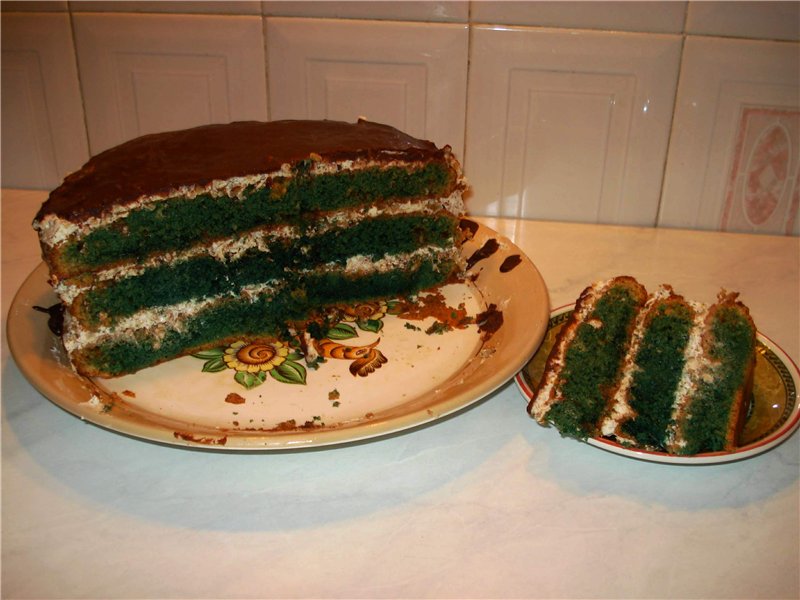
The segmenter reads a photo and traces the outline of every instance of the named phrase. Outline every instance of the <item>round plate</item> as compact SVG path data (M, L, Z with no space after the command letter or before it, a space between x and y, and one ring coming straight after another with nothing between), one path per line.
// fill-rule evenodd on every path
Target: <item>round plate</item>
M623 456L656 462L694 465L724 463L751 457L769 450L780 444L792 434L800 423L800 372L789 356L772 341L759 332L757 338L755 377L752 406L742 433L742 445L733 452L704 453L691 456L682 456L625 447L615 442L601 438L590 438L586 441L591 445ZM528 363L515 377L515 381L523 396L530 402L543 372L545 362L558 332L573 310L574 304L553 311L545 337L539 349Z
M434 305L436 315L422 319L399 312L393 302L362 305L329 333L325 362L309 364L291 344L232 345L175 360L115 379L89 379L78 376L70 367L58 337L48 330L47 315L32 308L53 306L57 301L47 282L47 267L42 263L21 286L9 311L7 332L10 350L23 375L48 399L78 417L117 432L169 444L239 450L282 449L336 444L385 435L431 422L480 400L510 380L535 352L547 328L549 303L546 286L534 265L513 243L489 229L469 221L474 234L463 248L464 257L472 262L467 283L445 285ZM473 322L448 329L441 323L460 319L465 315ZM247 353L251 362L239 360Z

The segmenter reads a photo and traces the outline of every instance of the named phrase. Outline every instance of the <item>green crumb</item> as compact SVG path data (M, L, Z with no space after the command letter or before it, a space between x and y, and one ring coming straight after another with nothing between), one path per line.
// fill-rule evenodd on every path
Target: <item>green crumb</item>
M429 335L436 334L441 335L447 332L452 330L452 328L449 324L437 321L430 326L425 332L425 333Z
M410 330L419 331L421 330L421 328L412 324L408 322L404 323L404 325L405 328Z

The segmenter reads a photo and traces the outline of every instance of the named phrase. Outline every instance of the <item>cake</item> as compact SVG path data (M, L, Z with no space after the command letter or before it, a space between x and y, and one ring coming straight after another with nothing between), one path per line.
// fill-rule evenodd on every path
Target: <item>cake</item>
M650 294L632 278L623 276L590 285L580 296L573 311L557 337L548 358L542 378L528 406L529 413L541 424L553 424L563 435L580 438L602 437L629 447L680 455L692 455L708 452L729 452L737 448L751 398L755 355L756 329L748 310L735 293L721 291L713 306L686 300L666 284Z
M329 307L354 302L410 295L441 284L464 269L460 253L463 180L460 167L449 146L440 147L379 123L298 120L211 125L143 136L97 154L49 195L34 219L51 284L64 310L63 342L73 368L83 375L110 377L129 373L209 347L244 338L269 338L295 334L307 324L317 323Z

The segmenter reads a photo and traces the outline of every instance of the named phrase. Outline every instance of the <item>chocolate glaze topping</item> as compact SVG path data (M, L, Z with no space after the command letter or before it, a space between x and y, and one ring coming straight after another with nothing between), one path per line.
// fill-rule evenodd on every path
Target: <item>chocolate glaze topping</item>
M116 204L131 202L141 196L162 193L183 185L204 185L214 180L278 171L284 163L294 163L308 158L313 153L328 161L353 159L384 160L403 159L412 161L443 157L445 153L431 142L414 138L390 126L361 120L354 124L336 121L287 120L268 122L238 122L222 125L209 125L183 130L146 135L129 141L94 156L78 171L68 176L60 186L52 192L36 216L36 221L49 214L76 221L103 214L104 210Z

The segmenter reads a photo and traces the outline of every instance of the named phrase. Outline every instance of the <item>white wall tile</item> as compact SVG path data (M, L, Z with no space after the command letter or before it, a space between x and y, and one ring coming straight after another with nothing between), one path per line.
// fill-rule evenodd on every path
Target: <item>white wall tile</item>
M48 189L57 186L64 176L80 167L88 158L88 147L68 14L64 13L3 13L2 19L2 184L6 187Z
M767 39L796 40L800 39L800 3L793 1L763 1L754 1L690 2L687 16L686 33Z
M800 54L795 43L691 37L686 42L665 180L659 224L667 226L783 234L800 234L798 169L800 153Z
M469 2L465 0L428 1L424 0L367 2L361 1L316 1L312 0L288 1L284 0L274 1L263 0L263 15L275 16L388 20L411 21L466 22L469 16Z
M140 13L206 14L240 14L261 15L261 8L259 0L210 0L206 1L182 0L70 0L70 9L74 12L117 12Z
M473 214L514 217L646 225L655 224L679 62L680 38L675 36L544 30L540 29L479 27L473 31L468 101L466 173L474 191L468 207Z
M38 1L22 0L3 0L0 4L0 11L5 12L65 12L69 10L67 0L42 0Z
M463 150L466 89L468 34L467 25L376 21L350 21L269 17L266 30L270 86L270 119L308 118L353 121L361 116L373 121L388 123L414 136L429 139L440 145L449 144L460 158Z
M124 141L144 134L205 124L253 119L265 120L267 115L266 80L261 17L243 16L92 14L73 15L79 66L86 110L90 147L93 154Z
M686 1L648 1L644 2L632 1L567 1L480 1L472 3L470 20L474 23L523 25L568 28L578 28L669 33L678 33L682 31L686 6Z

